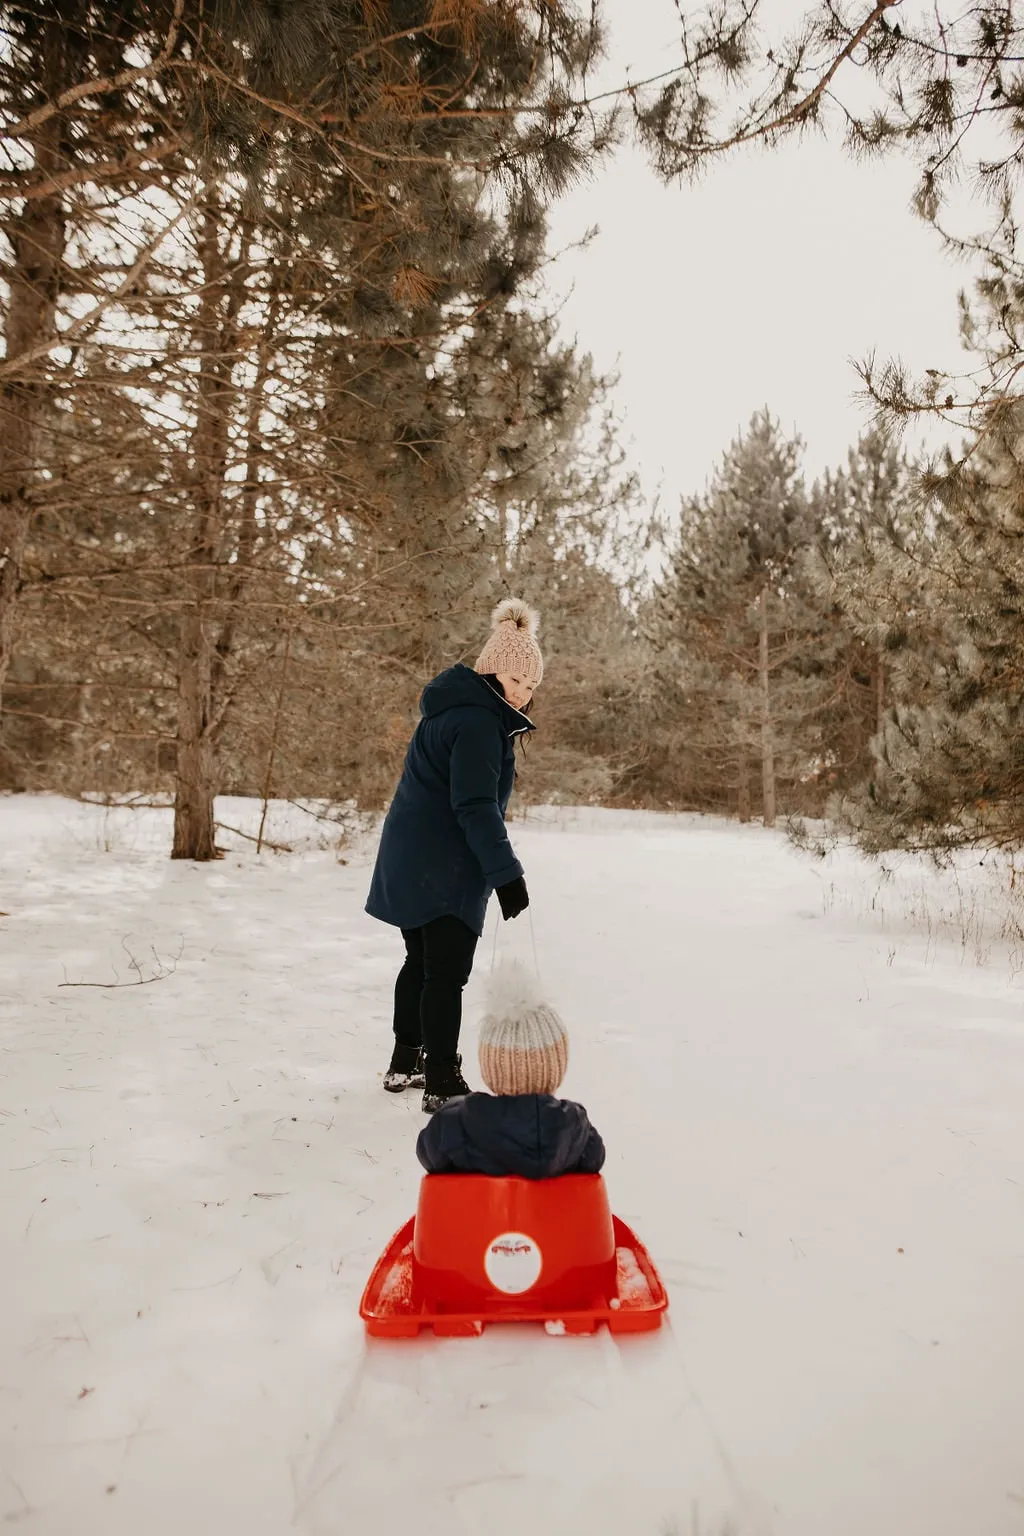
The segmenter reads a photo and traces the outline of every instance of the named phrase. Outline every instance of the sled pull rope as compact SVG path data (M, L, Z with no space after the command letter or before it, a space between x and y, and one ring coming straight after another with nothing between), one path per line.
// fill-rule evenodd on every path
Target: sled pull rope
M528 906L527 911L535 974L540 981L541 977L537 947L533 919L532 908Z
M527 912L534 970L538 980L541 980L541 973L533 919L532 907L527 907ZM490 972L493 973L496 963L499 933L502 923L501 916L496 914L493 933L490 962Z

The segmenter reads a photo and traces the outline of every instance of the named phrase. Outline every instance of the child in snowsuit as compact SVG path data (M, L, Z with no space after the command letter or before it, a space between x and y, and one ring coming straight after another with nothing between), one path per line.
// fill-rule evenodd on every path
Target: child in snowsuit
M418 1138L417 1157L428 1173L466 1173L546 1179L569 1173L598 1173L604 1164L605 1147L582 1105L555 1097L568 1063L568 1040L563 1023L553 1010L541 1004L488 1016L483 1022L479 1047L479 1070L491 1093L473 1093L450 1101L435 1114Z
M525 712L543 673L543 661L536 635L536 616L524 602L515 598L503 601L494 612L492 632L473 668L459 664L441 673L422 693L420 721L407 753L403 772L384 824L366 909L372 916L401 929L407 955L395 986L394 1051L382 1085L391 1093L422 1086L424 1111L433 1112L451 1097L468 1093L458 1050L463 990L469 979L489 897L496 891L504 919L514 918L530 904L522 868L511 847L504 820L515 777L514 742L534 727Z

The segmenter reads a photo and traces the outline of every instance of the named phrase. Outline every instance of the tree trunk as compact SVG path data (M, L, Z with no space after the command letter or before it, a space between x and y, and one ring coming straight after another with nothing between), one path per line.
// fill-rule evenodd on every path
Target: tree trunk
M769 668L769 645L767 592L766 588L761 591L759 602L759 673L763 816L764 826L771 828L775 826L776 816L775 773L772 725Z
M198 601L183 616L180 636L177 759L172 858L208 861L217 857L214 824L214 801L215 789L213 745L210 734L210 678L213 647L208 614Z
M217 586L216 571L228 439L234 324L238 306L232 294L227 305L221 280L226 265L220 249L219 213L212 194L205 208L199 238L203 286L197 325L201 363L196 386L196 422L192 437L194 514L186 557L185 585L187 597L179 632L177 761L172 858L207 861L217 857L214 832L214 801L216 790L215 720L213 694Z
M22 580L25 553L33 510L33 486L39 471L40 429L46 403L46 360L37 358L26 364L24 376L10 375L0 390L0 409L3 425L0 434L0 690L6 679L13 653L16 608ZM8 271L9 293L5 327L7 359L12 360L53 336L65 244L64 212L58 196L25 200L21 213L6 226L14 257ZM63 88L64 47L61 23L55 19L47 24L42 43L40 98L53 100ZM35 143L35 167L44 174L67 168L62 151L62 116L56 113L40 128Z
M212 662L211 697L213 751L217 753L230 715L233 693L231 670L235 651L239 616L253 580L259 537L257 514L260 488L260 471L265 451L262 432L262 415L271 354L279 316L279 296L275 293L271 298L255 361L255 376L250 390L245 431L246 453L246 476L239 501L240 511L235 546L235 561L226 582L222 607L223 617ZM236 314L243 298L244 274L232 293L231 318ZM247 240L242 253L247 258L251 246Z
M738 811L740 823L749 823L752 815L751 791L749 767L742 743L738 774Z
M91 735L91 708L94 690L90 680L78 683L74 717L76 721L70 732L70 763L72 775L72 787L77 792L90 785L90 780L94 772L94 766Z
M262 789L262 803L261 816L257 838L257 854L262 851L263 839L273 784L273 776L285 696L288 669L290 660L295 621L293 616L288 628L281 670L276 704Z

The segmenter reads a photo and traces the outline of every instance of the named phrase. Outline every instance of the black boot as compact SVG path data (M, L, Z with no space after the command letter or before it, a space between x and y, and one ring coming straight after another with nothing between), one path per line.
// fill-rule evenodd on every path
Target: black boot
M393 1093L403 1092L407 1088L420 1088L424 1086L423 1053L421 1048L400 1043L396 1041L390 1065L383 1078L383 1086L386 1091Z
M461 1072L461 1055L446 1061L434 1061L428 1056L425 1063L425 1089L421 1108L426 1113L433 1114L451 1100L469 1094L471 1091Z

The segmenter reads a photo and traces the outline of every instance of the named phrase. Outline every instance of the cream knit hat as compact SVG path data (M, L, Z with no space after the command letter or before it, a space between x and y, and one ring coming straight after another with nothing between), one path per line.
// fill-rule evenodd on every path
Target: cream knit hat
M521 599L509 598L500 603L494 611L492 618L493 630L475 665L477 673L506 675L517 673L525 683L535 687L540 683L543 675L543 661L541 651L536 637L539 623L537 614Z
M555 1094L567 1070L569 1046L566 1030L557 1012L540 998L533 980L520 964L512 962L502 965L492 978L488 1011L482 1022L479 1043L479 1064L484 1083L495 1095Z

